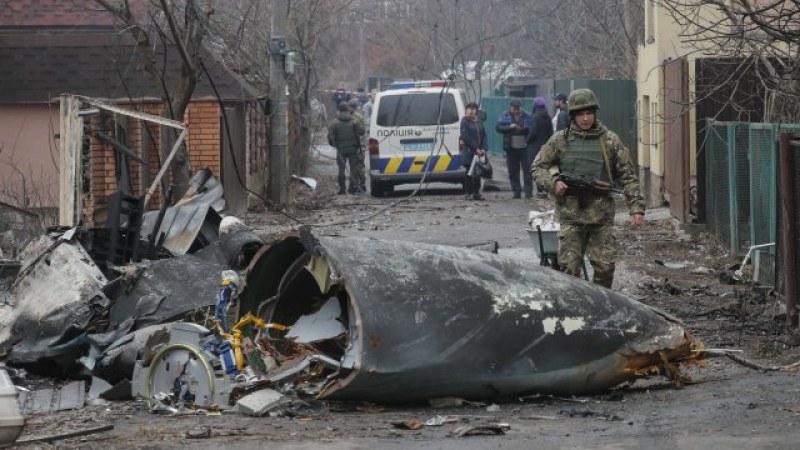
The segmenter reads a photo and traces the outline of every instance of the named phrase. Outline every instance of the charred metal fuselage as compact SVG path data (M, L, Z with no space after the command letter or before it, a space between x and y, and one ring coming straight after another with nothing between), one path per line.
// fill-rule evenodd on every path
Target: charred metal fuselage
M330 355L341 361L341 371L319 392L322 398L409 402L449 396L482 399L537 393L577 394L605 390L627 380L662 371L663 363L691 357L693 343L678 321L615 292L537 265L485 252L447 246L351 237L314 237L305 232L263 248L251 263L242 299L242 313L257 312L259 304L270 299L260 312L272 321L290 325L302 315L313 311L321 299L335 294L342 301L342 320L348 330L343 353Z

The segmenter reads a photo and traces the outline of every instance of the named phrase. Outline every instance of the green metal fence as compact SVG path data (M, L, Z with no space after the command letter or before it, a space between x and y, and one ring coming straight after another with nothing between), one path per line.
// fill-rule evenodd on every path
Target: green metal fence
M781 130L800 130L800 124L780 124L717 122L709 121L704 144L706 155L706 201L708 229L730 245L730 251L735 256L743 256L751 246L776 242L777 194L777 142ZM752 256L756 270L756 279L763 284L774 285L775 276L775 262L776 248L772 246L754 250Z

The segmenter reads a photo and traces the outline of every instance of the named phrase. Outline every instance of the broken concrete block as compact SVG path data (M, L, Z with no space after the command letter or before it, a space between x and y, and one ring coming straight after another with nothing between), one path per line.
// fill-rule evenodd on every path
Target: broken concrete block
M283 403L284 396L275 390L269 389L263 389L247 395L237 401L237 408L241 413L258 417L265 415L273 408Z

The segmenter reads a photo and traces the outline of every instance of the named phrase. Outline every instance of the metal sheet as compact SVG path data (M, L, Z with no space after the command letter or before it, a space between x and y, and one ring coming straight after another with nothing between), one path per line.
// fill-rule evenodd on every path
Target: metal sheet
M182 257L153 261L146 265L141 273L130 281L130 286L116 298L110 310L111 327L121 323L130 317L134 318L133 330L156 324L161 324L179 315L201 307L214 304L219 286L219 276L227 267L215 261L207 260L195 255L183 255Z
M263 260L254 261L251 274L270 274L271 284L248 280L249 287L259 286L266 298L278 291L274 281L290 266L288 259L305 257L296 244L303 241L309 253L321 253L331 261L333 281L346 292L349 342L341 361L354 361L353 370L328 385L320 396L326 398L408 402L448 396L483 399L532 393L575 394L603 390L643 374L661 362L661 356L686 355L693 344L677 321L615 292L554 271L490 253L454 247L352 237L320 237L316 245L308 235L276 243L278 251L265 251ZM284 286L271 318L281 324L302 314L302 296L313 296L306 281Z
M72 353L87 345L80 336L101 326L111 302L101 290L108 281L79 243L69 241L70 235L66 234L55 241L46 236L28 246L22 254L23 267L15 283L12 301L0 310L0 343L5 346L13 345L8 357L9 364L46 363L50 361L59 361L61 354L70 360ZM51 363L50 371L57 370Z
M195 252L219 239L219 226L222 220L219 212L225 209L222 184L214 177L208 168L197 171L190 181L189 189L181 200L174 206L167 209L157 234L164 233L165 237L163 247L177 255ZM152 211L144 214L141 232L141 236L148 236L152 234L157 221L158 211Z
M52 413L57 411L73 409L79 409L84 406L85 392L85 385L84 381L73 381L63 386L59 389L51 389L47 388L34 391L21 391L18 399L18 403L24 415L48 413Z

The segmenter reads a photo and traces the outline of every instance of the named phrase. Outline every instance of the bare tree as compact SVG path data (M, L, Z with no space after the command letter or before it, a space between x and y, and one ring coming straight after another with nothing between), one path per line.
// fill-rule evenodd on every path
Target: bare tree
M663 7L680 27L680 37L683 43L699 54L716 57L722 57L735 62L737 66L720 75L719 89L739 83L746 76L757 77L759 101L765 105L763 121L800 121L800 84L797 80L800 67L795 53L800 42L800 0L659 0L659 6ZM737 108L736 99L731 98L730 106Z
M209 21L214 11L212 1L185 0L181 1L163 0L152 2L146 10L142 7L143 3L126 0L94 0L111 13L120 21L122 26L135 40L138 49L144 56L146 70L161 93L162 100L167 104L166 116L176 120L182 120L187 109L201 73L200 54L207 34ZM173 90L166 82L156 51L160 47L174 46L178 49L181 59L181 76ZM187 152L184 145L175 158L172 167L172 176L180 195L188 186L190 175Z
M346 23L353 0L305 0L291 3L287 31L288 51L293 53L294 71L286 78L289 91L290 131L294 145L289 148L289 165L292 173L303 173L307 166L314 122L311 112L311 101L317 94L320 74L330 74L334 62L340 58L346 46L342 45L340 23ZM270 29L264 25L270 22L270 0L241 0L221 4L214 19L210 25L212 31L209 37L210 46L221 60L251 83L266 92L269 85L269 53Z
M530 76L543 78L567 78L571 77L632 79L635 75L637 46L642 40L644 11L641 2L626 0L563 0L556 2L548 0L409 0L390 2L393 9L385 9L386 1L360 0L354 6L368 12L367 39L369 47L368 72L397 77L425 78L438 75L445 71L453 71L465 78L479 78L487 73L503 72L502 64L522 66ZM502 65L488 64L489 60Z

